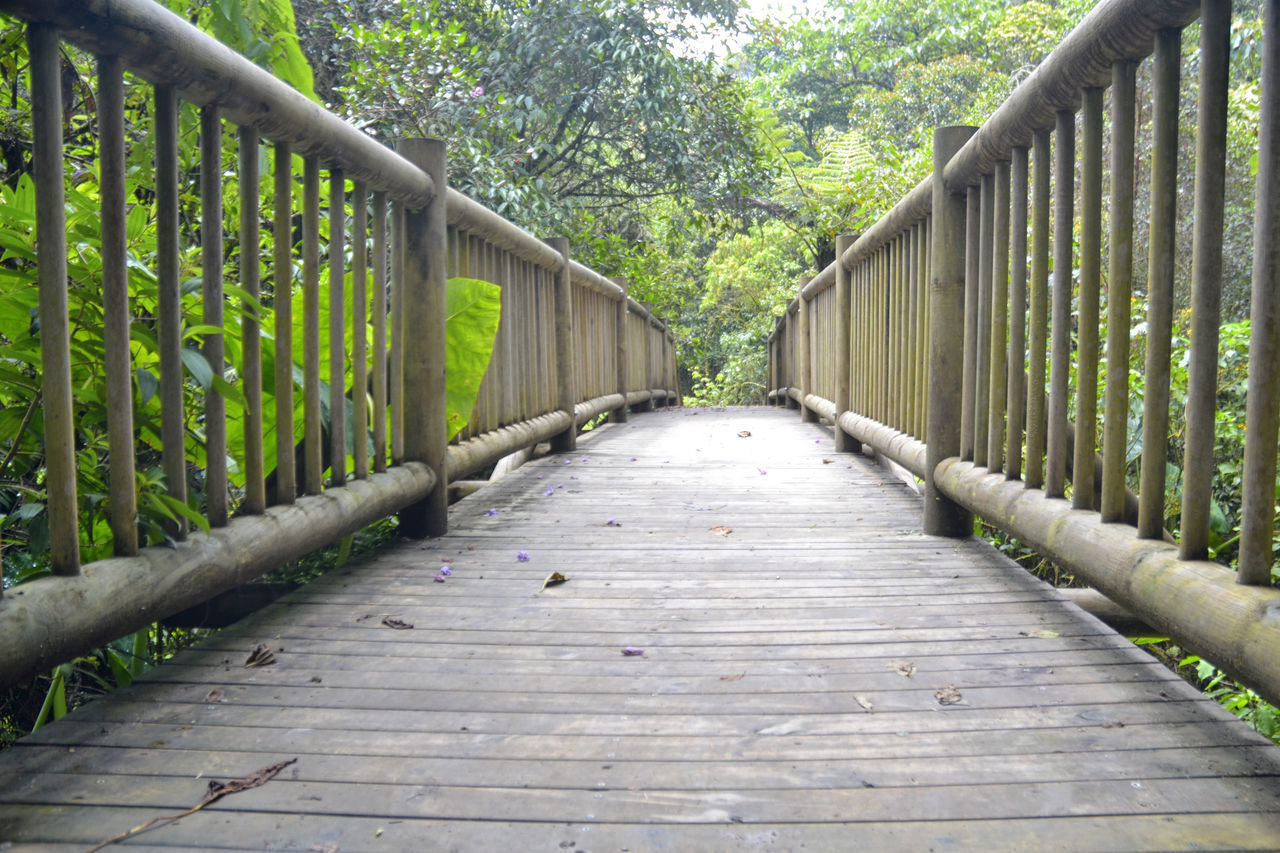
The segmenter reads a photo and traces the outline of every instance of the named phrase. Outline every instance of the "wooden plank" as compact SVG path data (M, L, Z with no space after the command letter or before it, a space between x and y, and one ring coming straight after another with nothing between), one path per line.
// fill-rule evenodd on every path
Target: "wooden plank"
M1280 752L1141 651L982 543L938 540L918 534L919 496L862 458L833 457L830 431L771 410L653 412L586 436L573 456L540 458L453 506L447 537L397 545L367 564L345 567L206 641L150 675L40 731L0 757L0 842L85 845L200 799L209 778L232 779L284 758L300 759L276 779L139 838L139 845L175 848L416 849L851 849L1038 849L1053 839L1067 849L1280 849ZM261 641L275 650L274 666L246 668L245 655ZM552 569L572 578L562 587L539 589ZM447 558L454 573L442 585L431 578ZM411 622L410 631L383 626L384 616Z

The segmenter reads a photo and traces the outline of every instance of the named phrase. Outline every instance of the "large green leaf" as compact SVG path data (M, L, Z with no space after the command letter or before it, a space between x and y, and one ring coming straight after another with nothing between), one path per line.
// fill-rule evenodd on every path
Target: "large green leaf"
M453 278L448 281L446 313L446 385L448 436L450 440L468 424L491 358L501 314L501 287L493 283L467 278Z

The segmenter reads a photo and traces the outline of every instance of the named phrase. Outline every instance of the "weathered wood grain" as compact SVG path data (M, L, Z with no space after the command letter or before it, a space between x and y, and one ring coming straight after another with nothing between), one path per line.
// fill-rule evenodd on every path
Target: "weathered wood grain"
M835 454L831 432L780 409L650 412L585 436L574 454L536 460L453 506L445 538L399 544L368 564L342 568L190 650L131 686L80 709L0 756L0 841L74 849L198 801L211 777L226 781L288 757L299 760L273 781L137 838L138 846L217 849L838 850L858 849L1121 850L1280 848L1280 752L1142 652L984 544L922 536L918 495L864 458ZM244 658L259 641L272 645L277 664L246 669ZM567 574L569 583L542 590L551 571ZM937 695L949 686L961 697L944 706ZM431 579L446 561L453 573L443 584ZM384 616L411 623L412 630L385 627Z

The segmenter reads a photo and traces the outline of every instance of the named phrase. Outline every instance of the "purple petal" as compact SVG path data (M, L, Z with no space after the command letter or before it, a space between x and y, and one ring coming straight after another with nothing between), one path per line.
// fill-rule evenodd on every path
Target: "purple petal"
M634 457L630 457L630 461L633 462L637 461L637 458L633 456Z
M499 512L497 508L490 508L484 515L488 517L498 516Z
M644 654L644 650L636 647L631 647L630 646L622 648L622 654L626 656L636 656Z
M530 557L529 553L523 550L518 550L516 557L517 561L526 562L530 560Z
M589 462L589 458L587 457L582 457L580 461L585 463Z
M764 469L758 469L760 475L766 475L767 473L768 472Z
M445 577L440 574L433 577L434 582L441 583L445 583Z
M452 569L447 565L441 567L439 571L439 575L442 576L447 577L452 575Z
M545 496L550 496L554 494L554 488L549 487L543 494Z

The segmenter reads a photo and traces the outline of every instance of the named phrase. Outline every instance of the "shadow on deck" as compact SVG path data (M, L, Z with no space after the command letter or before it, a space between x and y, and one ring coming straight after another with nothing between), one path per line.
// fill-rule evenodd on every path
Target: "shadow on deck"
M275 779L137 837L131 844L214 849L546 851L835 850L1055 850L1280 849L1280 751L1134 647L983 543L929 538L919 533L920 497L865 458L835 455L829 430L772 409L660 411L592 434L572 457L542 458L454 506L447 537L398 545L370 564L339 570L190 650L138 683L81 709L0 756L0 843L85 846L201 800L210 779L227 780L296 757ZM250 649L269 643L275 665L244 667ZM553 570L569 582L541 589ZM446 562L453 574L442 584L432 578Z

